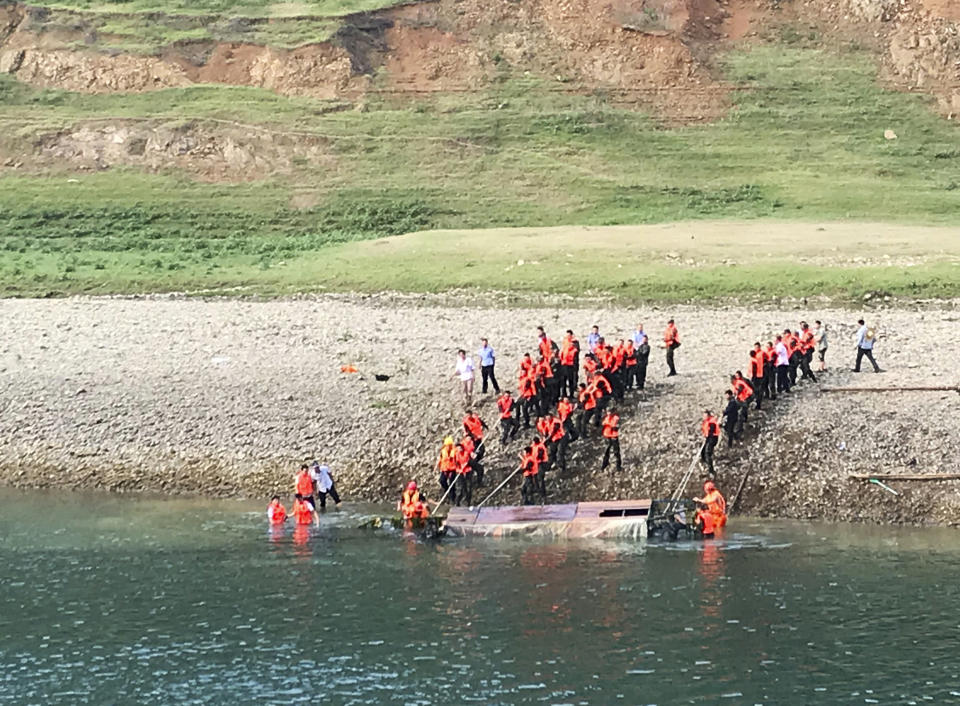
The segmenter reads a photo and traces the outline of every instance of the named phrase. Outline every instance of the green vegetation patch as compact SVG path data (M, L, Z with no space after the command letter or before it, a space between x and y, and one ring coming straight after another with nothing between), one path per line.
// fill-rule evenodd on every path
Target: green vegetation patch
M257 125L279 135L322 137L331 159L319 165L296 160L294 171L243 184L205 184L176 173L150 174L128 169L76 175L65 168L27 175L8 170L0 183L0 250L10 254L0 269L5 294L84 291L142 291L249 286L258 291L284 292L318 288L429 291L463 286L578 293L588 286L622 296L686 297L735 294L756 286L772 294L795 290L794 271L806 289L853 295L860 290L960 295L953 261L924 260L912 266L819 268L782 259L741 264L729 270L717 258L690 269L646 262L641 250L611 277L610 262L590 260L590 233L582 233L583 249L517 272L506 257L509 241L495 243L482 252L443 259L437 246L377 258L378 243L355 243L405 231L526 226L639 224L708 219L889 222L960 226L960 156L957 127L933 114L927 99L880 89L875 68L864 54L769 46L734 52L725 58L725 72L735 87L730 115L712 124L669 128L645 115L614 106L601 92L588 96L560 92L557 83L503 72L489 90L411 100L370 95L361 110L345 110L342 102L282 97L257 89L201 86L139 95L85 95L33 89L0 77L0 121L5 149L49 131L104 116L136 122L194 121L210 129ZM732 237L727 247L734 260L744 246ZM932 256L919 243L915 255ZM889 128L898 139L883 138Z

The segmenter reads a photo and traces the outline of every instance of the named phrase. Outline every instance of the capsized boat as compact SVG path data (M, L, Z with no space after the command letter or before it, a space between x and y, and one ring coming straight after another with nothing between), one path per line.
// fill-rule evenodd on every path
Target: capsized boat
M575 538L605 538L638 539L650 536L672 540L681 537L696 538L698 531L686 525L686 519L694 517L692 501L638 499L634 500L599 501L537 506L461 507L451 508L443 526L449 536L477 536L492 537L515 536L541 536Z

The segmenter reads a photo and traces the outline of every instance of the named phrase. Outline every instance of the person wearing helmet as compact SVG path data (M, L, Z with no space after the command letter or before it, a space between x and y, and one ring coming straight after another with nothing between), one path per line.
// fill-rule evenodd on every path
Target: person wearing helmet
M726 502L723 496L712 481L709 480L704 483L704 496L694 498L694 501L705 506L706 511L712 516L713 523L718 530L726 524L727 517L726 512Z
M425 504L426 498L422 496L415 481L410 481L402 494L401 499L398 503L397 509L400 510L404 519L408 520L416 518L424 518L428 516L429 512Z
M439 483L443 491L446 492L455 479L455 474L457 467L457 452L452 436L447 436L444 440L436 466L440 474L439 479ZM456 502L456 488L450 490L450 499L451 503Z

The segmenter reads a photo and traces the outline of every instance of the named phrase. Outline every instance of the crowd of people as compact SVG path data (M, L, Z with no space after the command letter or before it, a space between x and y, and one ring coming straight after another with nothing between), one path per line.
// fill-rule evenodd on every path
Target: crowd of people
M594 325L583 345L570 328L559 342L552 340L542 326L537 328L534 353L524 353L518 366L516 391L501 389L496 376L496 352L485 337L478 351L483 394L492 388L496 395L500 447L508 447L520 436L525 437L514 474L522 472L521 495L524 505L547 499L547 471L566 473L570 445L598 432L604 444L601 471L613 464L617 473L622 471L619 404L631 390L644 390L652 344L641 323L629 337L608 342ZM747 354L746 374L740 369L733 372L720 416L705 408L701 422L703 441L699 458L707 468L710 502L716 522L720 522L720 508L725 513L725 502L711 481L716 477L714 454L723 432L728 447L742 440L751 405L760 410L765 400L774 401L805 380L816 382L816 372L826 371L827 327L818 320L812 328L803 320L795 331L788 328L764 344L757 340ZM466 411L458 434L445 437L435 465L442 497L457 505L472 505L474 490L484 485L484 457L491 428L471 407L476 369L473 358L461 349L457 354L454 376L458 379ZM316 505L325 510L327 494L339 507L340 499L328 467L315 462L303 465L295 478L295 498L291 513L298 524L320 523ZM397 508L406 519L427 517L430 512L425 494L412 480L403 492ZM666 376L677 375L675 353L681 344L676 323L670 318L658 343L665 352ZM855 373L865 356L880 373L872 352L876 333L860 320L858 333ZM288 515L277 495L267 509L271 524L283 523ZM812 366L816 355L817 371Z
M714 453L720 438L721 425L729 447L742 438L751 405L760 410L764 400L776 400L778 396L788 394L802 380L816 382L817 378L811 367L815 353L819 355L819 372L825 371L825 358L828 344L826 326L817 320L812 328L803 320L797 330L786 329L763 345L757 340L748 352L747 375L738 369L730 377L730 388L724 392L725 405L720 418L710 409L704 409L701 430L704 439L699 456L711 478L715 477Z
M521 495L524 504L532 504L538 497L542 502L547 496L546 473L553 469L565 474L569 447L595 430L602 437L605 446L600 465L602 471L612 464L618 473L623 468L620 444L620 416L615 406L632 390L644 390L652 344L641 323L628 338L608 342L600 333L599 326L593 326L584 346L570 328L559 342L551 339L543 327L539 327L531 352L524 353L518 366L516 391L501 388L496 376L496 352L485 337L477 353L480 364L482 394L492 388L496 395L500 446L508 446L522 434L527 439L518 457L517 473L522 473ZM489 427L471 408L476 372L474 360L463 348L457 351L454 374L467 412L456 442L452 436L445 438L435 465L443 495L455 505L472 504L474 490L483 485L483 459ZM673 319L668 320L662 339L668 376L677 375L675 353L681 339ZM413 513L414 504L400 502Z

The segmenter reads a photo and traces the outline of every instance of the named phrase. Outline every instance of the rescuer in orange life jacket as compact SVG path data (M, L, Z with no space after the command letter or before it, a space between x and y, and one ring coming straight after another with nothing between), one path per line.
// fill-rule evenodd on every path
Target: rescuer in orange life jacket
M319 525L319 518L312 505L297 496L294 501L292 508L292 513L296 521L296 524L302 526L309 525L313 519L318 527Z
M514 439L519 427L518 417L519 407L513 397L509 390L505 390L498 398L496 403L499 414L501 430L501 436L500 440L501 446L505 445Z
M267 517L271 525L280 525L284 524L287 518L287 512L284 506L281 504L279 496L275 495L272 499L270 504L267 509Z
M532 505L534 501L534 494L537 488L537 484L538 464L532 447L528 445L520 455L520 467L522 471L523 478L521 489L522 501L524 505Z
M410 481L402 494L401 499L398 503L398 510L400 510L404 519L408 520L415 519L426 519L429 515L429 510L425 503L426 498L420 494L418 487L415 481Z
M715 474L714 463L714 451L719 440L720 428L719 420L714 416L710 410L704 410L701 428L704 439L700 457L701 461L707 466L708 473L712 478Z
M620 419L616 409L611 408L602 421L603 435L606 441L606 447L602 463L601 470L605 470L609 464L611 452L613 452L616 464L616 471L620 472L622 468L621 454L619 440L619 425Z
M727 520L725 499L712 481L709 480L704 483L704 497L700 498L694 498L694 501L703 505L705 509L705 512L709 514L716 529L720 529L725 526Z
M295 477L295 498L300 500L307 505L313 514L317 525L319 525L319 516L316 511L316 503L314 497L314 480L309 471L308 464L301 464L300 471Z

